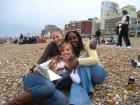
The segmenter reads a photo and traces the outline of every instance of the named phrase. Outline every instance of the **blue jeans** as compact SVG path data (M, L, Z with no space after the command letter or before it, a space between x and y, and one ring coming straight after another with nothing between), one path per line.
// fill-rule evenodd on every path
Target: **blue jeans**
M32 95L34 101L36 102L34 103L38 103L43 99L45 101L45 105L58 105L59 102L59 105L67 105L67 100L63 93L56 89L55 88L55 87L53 83L42 76L38 74L30 73L29 72L25 78L24 78L23 82L23 86L25 90L30 90L31 94L31 97Z
M69 99L69 104L76 105L93 105L93 101L91 100L90 99L87 93L83 87L82 88L81 84L78 84L73 82L72 86L71 87Z
M98 44L99 46L100 42L100 37L96 37L96 44Z
M79 84L74 83L72 84L70 93L69 102L70 104L79 105L93 105L93 102L91 101L89 95L88 97L88 93L92 93L94 88L95 88L96 85L102 83L106 76L106 71L103 66L102 66L98 64L97 65L91 66L80 66L76 69L78 69L79 76L80 74L81 83Z
M89 66L79 66L78 71L79 74L81 79L81 84L86 91L88 93L94 92L93 91L93 90L97 84L101 84L104 80L106 77L106 71L102 65L98 64L97 65Z

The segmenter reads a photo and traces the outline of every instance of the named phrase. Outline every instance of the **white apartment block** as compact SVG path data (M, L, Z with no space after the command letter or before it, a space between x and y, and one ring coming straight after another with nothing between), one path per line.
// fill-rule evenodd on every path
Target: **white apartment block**
M119 7L118 3L113 2L109 1L103 1L101 5L101 30L104 30L105 28L105 17L109 15L108 13L113 13L117 14L118 12Z

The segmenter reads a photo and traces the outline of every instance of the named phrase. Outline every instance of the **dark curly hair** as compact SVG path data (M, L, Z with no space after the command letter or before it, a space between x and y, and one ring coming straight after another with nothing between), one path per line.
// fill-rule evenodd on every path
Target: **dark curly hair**
M79 57L80 53L81 50L85 48L84 47L83 43L82 38L79 33L80 32L74 31L69 31L65 36L65 41L68 42L69 41L69 37L70 33L74 33L78 38L78 46L75 48L73 48L76 56Z

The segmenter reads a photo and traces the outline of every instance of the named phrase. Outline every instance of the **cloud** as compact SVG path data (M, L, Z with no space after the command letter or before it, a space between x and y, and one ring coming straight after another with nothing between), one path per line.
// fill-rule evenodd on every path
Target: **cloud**
M0 14L1 12L0 19L0 26L5 25L5 28L10 28L10 26L11 24L14 28L15 26L18 32L18 30L17 26L21 26L26 27L33 29L36 29L37 26L39 31L40 28L40 30L43 29L46 24L54 24L60 27L60 28L64 28L64 25L68 23L70 22L68 21L74 21L85 20L89 18L98 17L100 17L101 5L101 1L104 1L102 0L0 0ZM140 8L138 5L139 0L109 0L116 2L120 4L120 7L124 6L128 4L135 5ZM0 29L0 34L5 32L2 27L2 29ZM36 32L36 30L33 30L33 32ZM5 24L10 24L6 26ZM18 29L21 30L22 28ZM13 32L12 29L11 32ZM10 30L9 33L10 35Z

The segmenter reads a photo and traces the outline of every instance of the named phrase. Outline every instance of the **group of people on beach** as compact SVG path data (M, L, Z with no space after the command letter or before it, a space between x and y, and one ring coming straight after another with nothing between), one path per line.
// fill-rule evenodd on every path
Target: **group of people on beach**
M97 54L96 49L92 49L96 46L88 43L83 43L81 35L76 31L71 31L66 34L64 39L64 37L61 31L56 30L51 32L51 36L50 37L52 40L47 46L44 51L44 52L40 58L37 62L41 67L48 68L50 69L59 75L63 78L59 80L51 81L46 78L38 72L38 67L36 66L30 69L29 73L28 73L24 76L23 81L24 92L12 100L6 102L4 105L93 105L93 98L92 98L94 90L97 84L98 84L102 83L105 79L106 75L106 71L99 59ZM65 97L64 93L67 91L70 95L66 96Z
M42 43L46 43L46 40L44 38L37 36L28 37L23 35L24 34L20 34L19 38L17 38L12 41L12 39L9 39L15 44L20 44L18 45L27 44L33 44Z
M33 66L29 71L23 78L23 82L24 92L16 97L12 100L6 102L4 105L92 105L94 104L93 99L93 93L96 86L96 85L100 84L105 80L106 76L106 71L104 67L101 63L99 59L98 55L96 51L96 43L84 43L80 34L76 31L70 31L64 36L62 32L59 30L55 30L51 32L51 36L50 37L51 41L47 46L44 51L42 55L37 62L38 65L44 68L52 70L54 72L62 77L62 79L54 80L56 81L51 81L47 78L40 74L38 66ZM121 22L117 23L120 24L119 31L118 42L117 47L121 47L122 45L122 36L124 40L128 49L132 47L128 38L128 33L129 17L127 17L127 11L123 11L124 17L123 17ZM134 67L139 67L140 63L135 60L130 61ZM63 94L67 92L67 95ZM98 43L100 43L98 38Z

